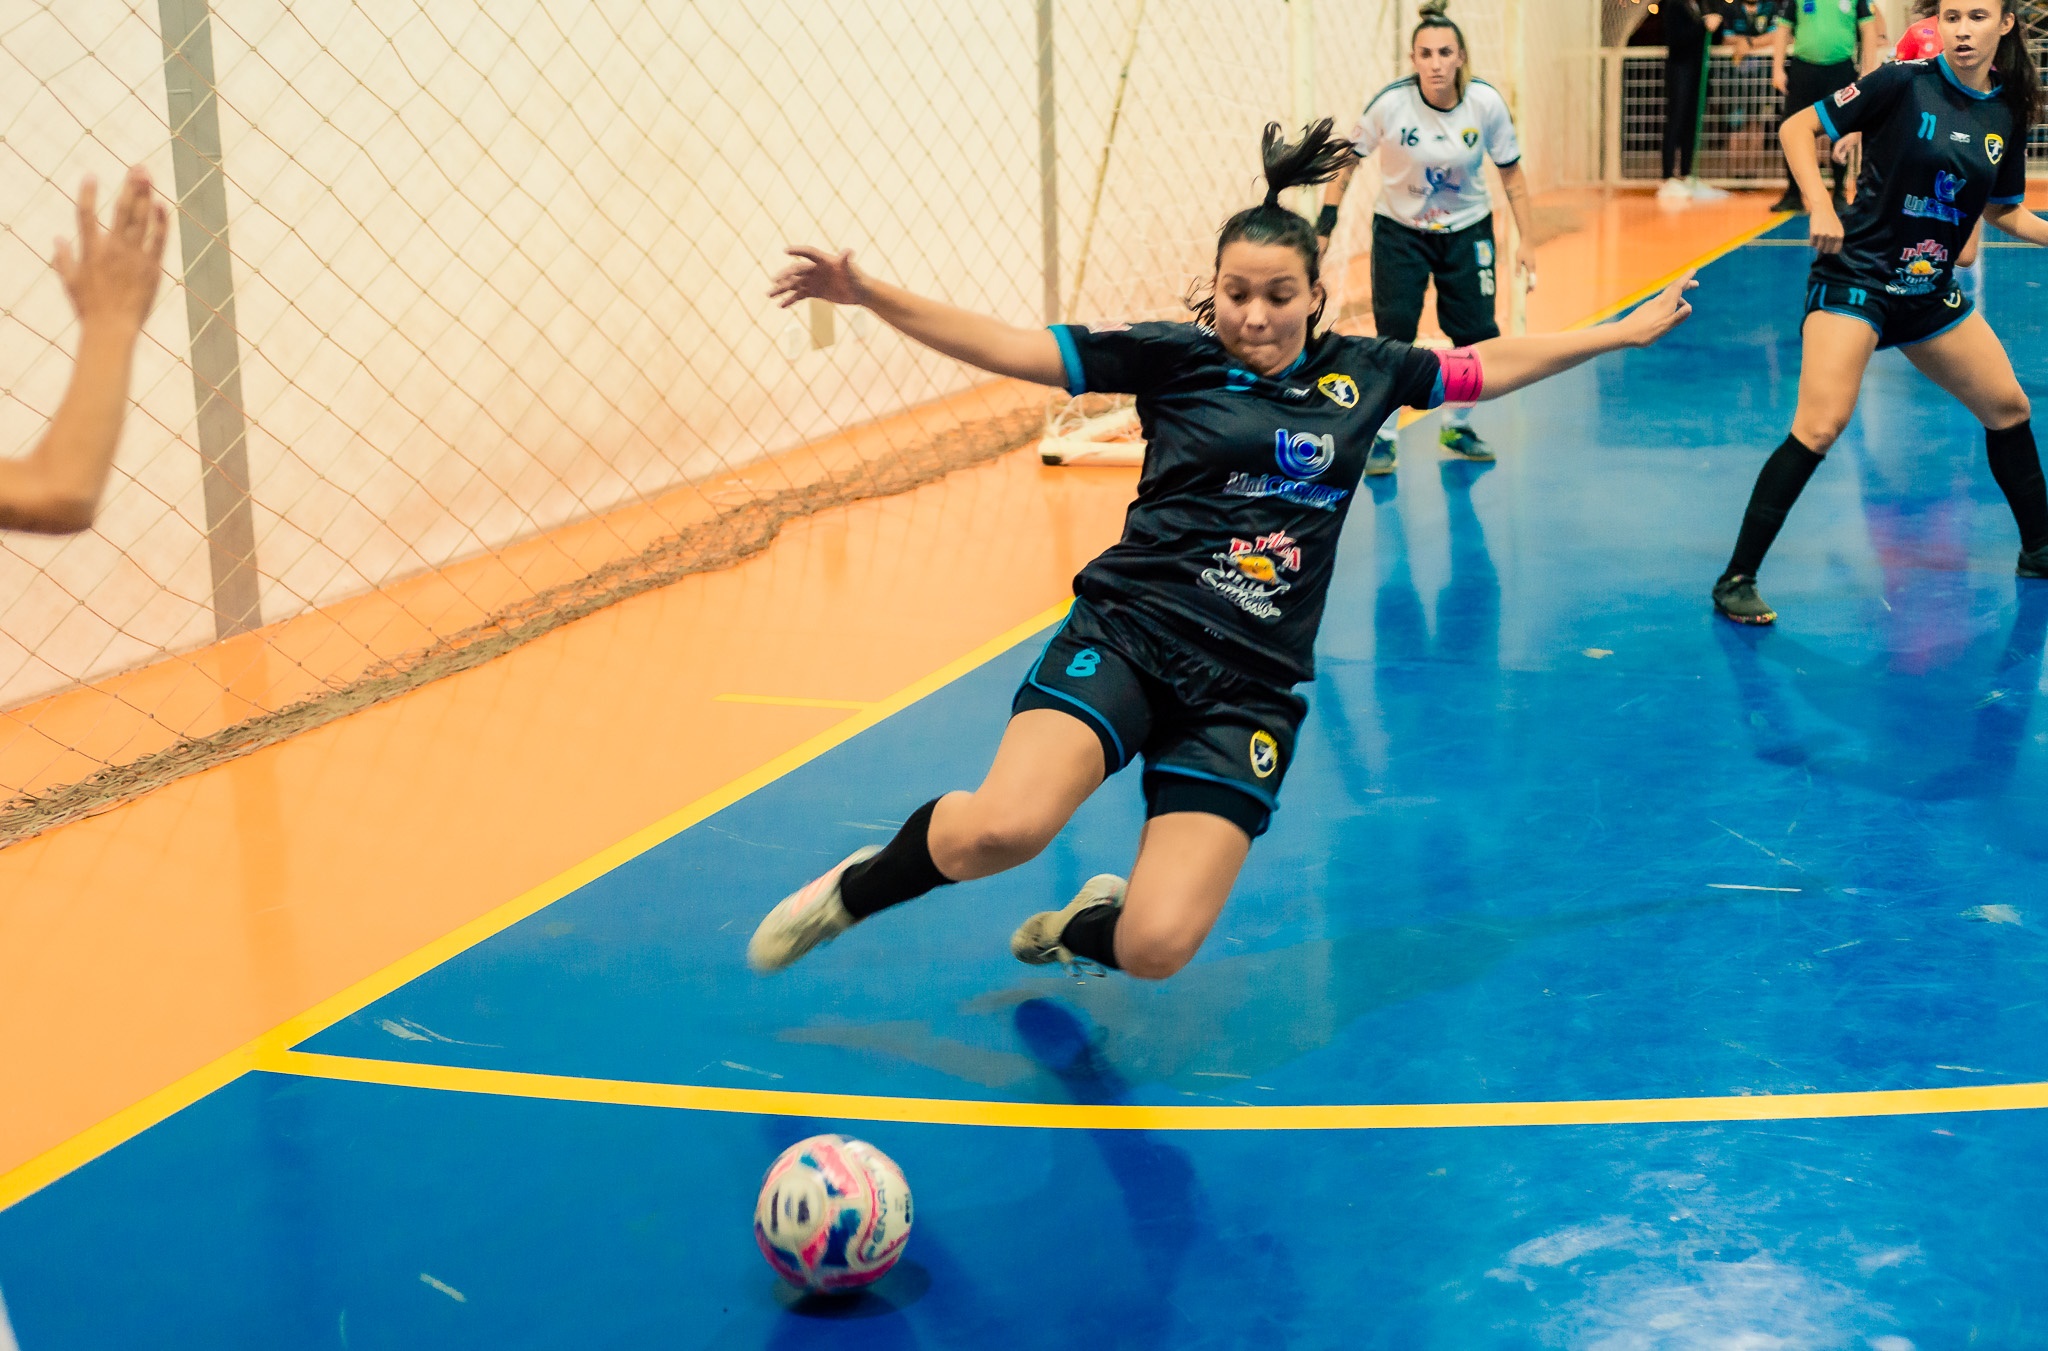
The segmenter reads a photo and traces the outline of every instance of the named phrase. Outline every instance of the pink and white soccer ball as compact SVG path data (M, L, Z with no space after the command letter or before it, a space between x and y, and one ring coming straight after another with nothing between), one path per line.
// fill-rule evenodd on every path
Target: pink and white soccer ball
M891 1159L866 1142L837 1135L819 1135L799 1142L783 1152L768 1169L757 1202L754 1230L760 1250L780 1275L805 1290L820 1293L846 1292L868 1286L891 1269L903 1252L912 1224L912 1194L900 1169Z

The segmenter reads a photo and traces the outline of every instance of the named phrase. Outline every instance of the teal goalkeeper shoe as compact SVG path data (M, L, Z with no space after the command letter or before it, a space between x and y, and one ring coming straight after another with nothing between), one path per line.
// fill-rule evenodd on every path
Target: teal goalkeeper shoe
M1397 466L1397 441L1392 437L1375 436L1365 462L1364 474L1368 476L1388 475L1394 472Z
M2022 579L2048 579L2048 546L2044 546L2031 551L2023 551L2019 554L2015 574Z
M1440 431L1440 442L1447 451L1463 459L1476 462L1493 462L1496 457L1488 445L1469 427L1445 425Z

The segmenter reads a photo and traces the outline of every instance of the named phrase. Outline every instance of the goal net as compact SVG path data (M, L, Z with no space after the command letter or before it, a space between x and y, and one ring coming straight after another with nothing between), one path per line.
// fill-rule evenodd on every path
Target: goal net
M1262 124L1328 113L1347 126L1369 94L1402 71L1413 5L1378 0L1000 0L966 6L887 0L677 6L630 0L535 4L471 0L16 0L0 42L0 454L32 443L61 398L77 329L46 257L81 176L141 161L177 204L165 295L145 330L116 474L97 528L66 540L0 534L0 843L27 835L484 660L611 602L764 548L786 519L921 482L1032 443L1046 429L1045 391L981 377L851 313L770 305L766 281L791 240L853 247L879 274L1010 320L1177 317L1188 285L1209 270L1216 225L1255 196ZM1541 122L1519 73L1541 34L1519 0L1454 0L1481 74L1513 89L1532 130ZM1370 178L1357 185L1332 257L1333 313L1360 314ZM1529 160L1540 184L1577 176L1562 150L1547 165L1539 131Z

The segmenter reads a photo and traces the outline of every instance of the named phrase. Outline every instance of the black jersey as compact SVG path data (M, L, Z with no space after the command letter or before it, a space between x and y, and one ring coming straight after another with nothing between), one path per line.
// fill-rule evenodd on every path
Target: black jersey
M1954 262L1988 204L2018 204L2025 197L2026 145L2015 136L2012 112L1997 90L1981 94L1959 82L1944 58L1887 64L1814 106L1831 139L1859 131L1864 135L1863 166L1856 203L1843 214L1845 241L1839 254L1818 258L1812 273L1817 279L1881 290L1894 296L1929 296L1950 291Z
M1120 541L1086 566L1074 581L1078 596L1134 608L1248 674L1291 684L1312 677L1314 644L1342 528L1376 430L1398 406L1434 407L1442 401L1442 366L1434 354L1391 339L1327 336L1281 375L1266 379L1239 366L1212 332L1190 323L1149 322L1130 325L1055 326L1071 392L1133 393L1147 446L1140 483Z

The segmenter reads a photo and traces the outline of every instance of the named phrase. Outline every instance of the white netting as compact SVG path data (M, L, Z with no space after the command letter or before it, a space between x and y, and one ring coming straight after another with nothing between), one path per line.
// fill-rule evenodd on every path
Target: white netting
M352 4L203 0L15 0L0 34L0 447L26 446L60 400L76 329L46 259L80 175L145 162L167 194L187 175L169 286L144 335L129 426L100 525L67 541L0 535L0 802L0 842L468 664L618 597L762 546L785 517L914 483L1031 440L1041 422L1043 392L978 377L848 313L774 310L764 292L785 241L850 244L884 276L1023 323L1047 318L1039 25L1050 17L1058 306L1082 317L1176 315L1189 281L1206 272L1218 221L1255 197L1257 132L1266 119L1290 120L1290 7L1282 0L1018 0L951 6L901 0L701 6L632 1L361 0ZM1385 0L1316 0L1314 104L1347 126L1370 92L1402 71L1413 5ZM1459 0L1482 74L1512 88L1519 77L1517 0ZM1366 224L1369 178L1354 188L1337 259L1340 278ZM1539 184L1583 174L1540 136L1529 159ZM212 317L234 340L194 363L194 329ZM201 455L222 459L222 424L237 429L210 508ZM216 222L196 178L216 162L226 193ZM226 246L191 264L193 243L224 227Z

